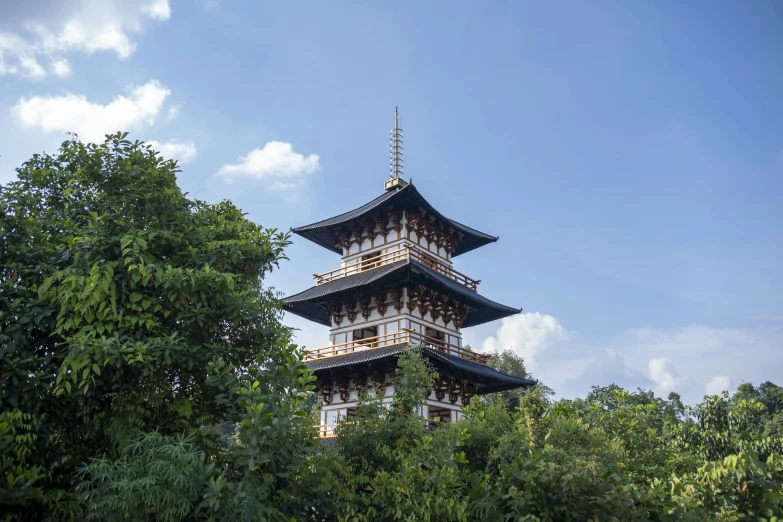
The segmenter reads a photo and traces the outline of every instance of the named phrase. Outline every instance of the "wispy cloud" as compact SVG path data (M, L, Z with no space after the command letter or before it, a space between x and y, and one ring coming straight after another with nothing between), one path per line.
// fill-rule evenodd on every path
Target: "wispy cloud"
M34 78L42 78L48 75L65 76L72 72L66 56L69 52L80 52L90 54L101 51L112 51L121 59L128 58L137 49L131 35L140 31L145 20L166 21L172 16L169 0L122 1L114 0L93 0L89 2L83 1L61 2L50 1L20 2L13 8L5 9L3 13L4 20L0 21L0 75L16 75Z

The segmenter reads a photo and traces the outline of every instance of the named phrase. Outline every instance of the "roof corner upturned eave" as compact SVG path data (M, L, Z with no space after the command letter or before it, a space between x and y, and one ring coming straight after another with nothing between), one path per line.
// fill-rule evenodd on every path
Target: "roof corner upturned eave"
M336 216L307 225L291 228L292 232L325 248L341 255L343 251L335 246L335 242L329 227L336 225L342 224L362 216L381 205L395 199L399 199L399 194L404 193L411 185L407 185L404 187L388 191L371 201L355 209Z

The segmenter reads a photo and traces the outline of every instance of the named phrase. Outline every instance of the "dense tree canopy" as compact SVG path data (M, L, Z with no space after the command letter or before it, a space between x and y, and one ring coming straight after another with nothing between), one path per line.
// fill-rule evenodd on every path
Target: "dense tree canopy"
M764 412L761 400L742 398L741 394L708 397L696 407L684 407L676 393L663 400L644 390L629 392L614 385L594 388L586 399L550 401L548 390L539 388L523 395L516 410L508 409L503 401L475 401L466 411L467 419L426 433L418 416L394 417L369 396L355 421L339 428L336 446L319 449L289 485L290 510L300 519L359 521L378 520L412 521L429 520L600 521L748 520L773 522L783 516L783 439L768 436L765 422L779 412ZM412 352L400 359L398 374L427 375L419 369L425 362ZM427 388L428 378L407 379L403 385ZM753 389L782 390L772 383Z
M283 259L289 236L255 225L229 202L213 204L188 199L176 185L177 166L140 144L115 134L98 146L67 140L56 155L37 155L18 169L18 179L0 190L0 520L130 520L545 521L777 521L783 514L783 388L770 382L741 385L734 395L710 396L691 408L675 392L663 399L646 390L628 391L614 385L596 387L583 399L554 401L547 387L497 394L472 401L462 422L426 425L417 410L436 378L432 367L414 350L401 354L395 376L396 395L390 407L384 407L372 389L366 390L356 416L338 426L333 444L319 444L310 414L317 408L311 377L281 320L279 304L262 280ZM490 364L508 374L531 378L521 358L509 350L492 355Z
M65 142L57 155L36 155L18 170L18 180L3 187L0 196L0 347L0 436L3 442L1 495L6 518L22 512L30 519L82 517L86 497L101 509L111 504L121 519L123 501L136 510L158 509L154 501L143 501L136 495L126 499L102 486L108 481L135 481L133 473L107 468L105 459L154 458L168 454L174 471L180 465L193 466L193 501L173 510L187 515L205 490L213 500L228 495L228 489L243 487L260 503L278 478L287 474L310 443L312 433L303 425L300 410L302 395L311 380L289 340L289 330L281 324L279 306L261 279L281 261L288 236L252 223L228 201L213 205L188 199L176 185L177 165L119 133L100 145L86 145L75 140ZM238 423L235 443L227 449L220 435ZM77 495L76 482L80 480L87 497ZM90 471L76 470L92 462ZM180 461L173 449L184 452Z

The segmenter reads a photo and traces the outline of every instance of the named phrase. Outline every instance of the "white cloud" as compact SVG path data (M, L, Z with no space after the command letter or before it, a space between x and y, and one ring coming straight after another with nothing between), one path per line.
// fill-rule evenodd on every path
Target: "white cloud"
M169 19L171 15L171 8L168 0L154 0L143 6L141 10L151 18L156 20L165 21Z
M532 317L504 320L496 337L487 338L482 347L486 350L512 347L524 357L534 376L552 388L562 397L585 396L593 385L603 386L614 383L631 390L641 387L664 397L671 391L677 391L687 403L693 404L702 400L705 389L727 388L732 391L736 382L760 382L776 379L775 370L783 364L783 352L779 348L783 339L783 331L779 326L763 329L717 328L706 325L692 325L670 329L644 328L631 330L607 337L589 338L564 330L555 317L546 321ZM767 364L759 365L758 360L765 360Z
M12 109L12 113L23 126L40 129L46 132L75 132L81 140L88 142L102 142L105 134L120 131L132 131L153 123L171 92L156 80L152 80L143 85L131 87L129 96L115 96L113 100L105 105L89 101L83 94L69 94L47 97L39 96L21 99Z
M669 358L653 358L648 361L648 368L650 377L656 384L656 390L660 395L665 395L672 391L676 391L687 385L687 379L682 378L674 369L672 362Z
M779 348L783 340L783 326L774 326L763 329L735 328L718 328L707 325L691 325L667 329L653 328L638 328L611 335L591 338L569 331L554 317L538 313L526 313L504 319L495 336L486 338L482 345L482 352L512 348L523 357L533 376L552 388L561 397L585 397L593 385L604 386L614 383L629 390L640 388L655 391L658 396L665 396L671 391L678 391L686 403L695 404L703 399L703 390L712 391L726 389L733 390L736 382L762 382L777 379L776 371L783 363L783 352Z
M512 349L523 358L528 367L534 368L536 363L536 357L555 343L569 340L569 333L554 316L534 312L518 314L503 319L500 327L495 337L489 337L483 341L482 350L486 352L499 350Z
M722 375L720 376L714 376L706 386L705 390L707 395L717 395L724 391L730 390L733 386L733 382L730 376Z
M318 155L312 154L307 156L294 152L292 144L283 142L273 141L265 144L263 148L255 148L246 155L239 157L237 163L223 165L216 174L225 178L228 182L232 182L239 177L249 177L269 181L268 187L273 190L290 190L301 186L304 177L317 172L320 168Z
M69 76L72 72L68 60L62 58L58 58L60 59L53 60L50 67L52 74L59 77L64 77Z
M181 164L194 160L197 154L197 147L192 143L185 143L174 140L166 142L161 142L153 140L146 143L151 145L152 149L159 152L164 159L172 159L177 160Z
M166 120L170 121L172 120L178 115L181 108L181 104L176 104L178 105L171 106L168 111L166 116Z
M73 0L69 2L50 0L28 0L6 10L0 23L0 75L18 75L41 79L48 74L40 61L49 61L52 65L50 73L59 76L68 74L70 69L64 55L70 52L76 51L90 54L101 51L113 52L121 59L127 58L135 51L136 45L131 36L141 30L146 19L164 21L170 19L171 9L168 0Z

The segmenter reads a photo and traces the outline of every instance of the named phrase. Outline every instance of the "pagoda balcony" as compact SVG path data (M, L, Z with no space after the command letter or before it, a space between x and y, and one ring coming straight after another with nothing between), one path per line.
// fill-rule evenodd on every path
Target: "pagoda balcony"
M346 420L342 420L334 423L326 423L316 424L313 426L318 432L318 436L321 438L326 438L335 437L338 426L348 424L354 424L354 421ZM439 422L437 421L425 420L423 428L424 432L432 432L440 426L444 424L448 424L450 421L443 421Z
M359 259L343 267L320 274L313 274L317 286L328 283L334 280L364 272L397 262L412 260L426 266L431 269L476 292L480 280L475 280L455 270L448 264L427 253L413 245L405 244L394 250L383 253L371 259Z
M404 344L420 345L427 348L486 366L490 355L476 353L446 342L417 332L409 329L404 329L398 332L347 342L307 351L304 357L304 362L314 361L332 357L340 356L357 352Z

